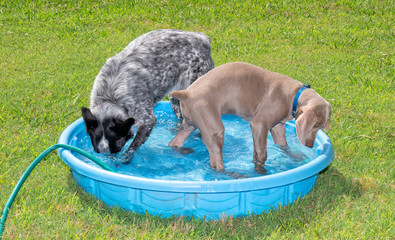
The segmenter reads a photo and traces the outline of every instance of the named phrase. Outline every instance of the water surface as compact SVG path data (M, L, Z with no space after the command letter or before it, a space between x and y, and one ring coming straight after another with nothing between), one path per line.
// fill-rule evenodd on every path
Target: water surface
M208 152L201 139L199 130L196 130L185 142L184 147L192 149L194 153L184 154L167 146L170 141L174 138L178 130L177 123L177 119L172 111L165 111L161 110L155 110L158 119L158 123L151 134L148 140L134 153L133 158L130 164L121 164L119 154L99 154L94 151L88 135L83 131L73 139L78 147L92 154L97 157L102 161L113 168L119 173L146 178L169 180L194 181L213 181L228 180L238 178L255 177L262 176L254 171L253 156L253 143L251 130L248 122L234 115L226 115L222 117L225 128L225 137L223 150L224 166L226 171L223 173L213 170L210 166ZM292 169L307 163L317 157L317 152L316 147L312 148L303 147L299 142L293 129L286 128L287 140L289 147L283 148L273 143L271 135L269 133L268 146L268 158L266 162L266 166L267 174L274 174ZM79 158L88 163L97 166L95 163L75 153Z

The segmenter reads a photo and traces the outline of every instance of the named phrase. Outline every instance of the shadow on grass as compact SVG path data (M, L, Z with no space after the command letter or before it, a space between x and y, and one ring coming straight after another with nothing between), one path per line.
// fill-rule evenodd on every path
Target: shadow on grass
M101 218L109 216L118 222L123 225L132 225L142 234L152 231L156 232L165 230L170 228L176 236L188 236L198 233L202 237L212 237L214 231L216 238L239 238L252 239L258 237L273 236L273 233L280 233L283 231L302 231L305 226L319 220L326 213L334 211L343 204L345 198L359 198L362 194L362 189L360 184L345 176L335 168L329 166L320 173L316 183L312 190L304 197L299 199L289 206L281 206L266 213L237 218L232 217L225 219L208 222L198 219L189 219L182 217L175 217L164 219L157 216L138 214L123 210L117 207L107 207L104 203L85 192L78 186L70 174L67 182L70 187L70 191L76 191L84 205L88 205L95 209ZM149 227L147 222L151 222ZM165 232L163 236L167 236Z
M310 224L314 226L314 222L318 221L328 213L335 211L344 204L345 198L355 199L361 197L362 193L362 189L360 184L345 176L335 168L330 166L320 172L315 185L311 191L305 196L303 198L299 199L289 206L282 206L265 214L255 215L249 218L245 218L240 221L251 222L261 225L258 229L266 229L257 234L260 235L268 236L273 234L273 232L289 231L296 232L300 230L304 232L303 228ZM250 237L257 236L255 232L245 237Z

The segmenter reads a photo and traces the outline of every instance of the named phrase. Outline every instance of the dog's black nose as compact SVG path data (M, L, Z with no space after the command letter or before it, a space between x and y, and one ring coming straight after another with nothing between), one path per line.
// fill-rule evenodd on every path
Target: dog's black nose
M96 153L100 153L99 149L95 146L93 146L93 148Z

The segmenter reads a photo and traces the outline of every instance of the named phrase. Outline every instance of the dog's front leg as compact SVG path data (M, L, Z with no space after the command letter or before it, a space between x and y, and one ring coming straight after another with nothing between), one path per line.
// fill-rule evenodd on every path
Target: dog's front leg
M152 124L148 125L145 125L138 127L136 135L134 139L129 148L129 150L135 151L136 150L147 140L153 129L156 124Z
M135 136L131 144L128 149L125 153L123 157L123 163L130 163L132 160L132 156L135 151L143 144L144 144L150 135L157 122L157 120L155 117L148 119L145 120L144 124L140 125L137 129L137 131Z
M266 126L263 122L258 119L254 119L250 122L250 126L252 131L254 146L254 150L253 161L255 164L255 171L258 173L262 174L266 174L267 172L264 166L267 158L267 141L268 133L270 128Z
M286 146L287 146L287 144L285 132L285 124L280 122L281 123L279 123L272 127L270 131L272 135L274 143L279 145Z

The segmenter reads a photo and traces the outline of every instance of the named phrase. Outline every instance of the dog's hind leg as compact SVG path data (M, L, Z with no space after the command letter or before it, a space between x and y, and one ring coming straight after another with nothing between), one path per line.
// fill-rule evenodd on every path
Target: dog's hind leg
M171 141L168 145L168 146L176 148L178 148L182 147L185 141L189 136L196 128L193 126L187 123L186 120L183 120L182 125L177 134Z
M209 153L210 161L211 168L212 167L217 170L222 170L224 169L223 162L223 155L222 151L224 140L224 128L222 124L222 129L219 125L216 132L208 132L204 130L204 133L202 130L202 139L207 148L207 149Z
M217 170L224 170L223 161L222 150L224 142L224 135L225 129L222 122L220 114L215 107L209 108L203 104L202 106L196 107L193 113L193 120L196 125L199 129L201 133L202 139L209 153L211 167Z

